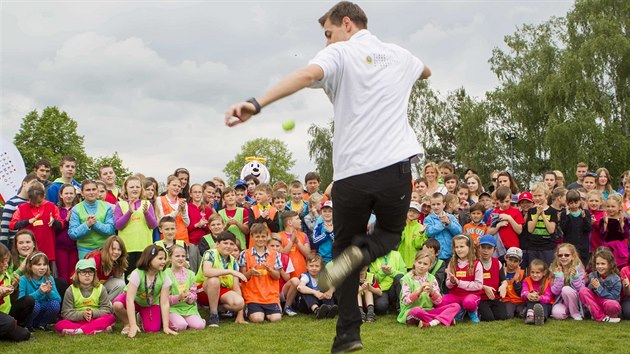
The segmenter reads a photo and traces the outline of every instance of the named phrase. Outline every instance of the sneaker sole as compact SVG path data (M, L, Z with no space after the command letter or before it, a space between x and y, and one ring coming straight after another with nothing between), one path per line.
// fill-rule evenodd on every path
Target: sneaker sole
M360 341L356 341L335 349L331 349L331 354L340 353L344 353L357 351L363 349L363 345Z
M538 326L539 325L544 325L544 312L543 308L540 304L536 304L534 307L534 324Z
M350 246L343 251L338 257L334 259L331 269L322 269L319 278L319 283L320 291L327 291L331 288L335 288L339 286L351 272L359 268L363 260L363 255L361 249L355 246Z

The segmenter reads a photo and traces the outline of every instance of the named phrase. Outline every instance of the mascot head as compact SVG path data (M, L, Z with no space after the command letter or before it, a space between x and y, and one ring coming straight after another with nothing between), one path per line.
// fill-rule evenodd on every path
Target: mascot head
M264 183L268 184L270 181L270 175L268 170L264 164L266 161L266 159L261 157L246 157L246 162L245 166L241 170L240 178L243 179L248 175L253 175L258 179L260 183Z

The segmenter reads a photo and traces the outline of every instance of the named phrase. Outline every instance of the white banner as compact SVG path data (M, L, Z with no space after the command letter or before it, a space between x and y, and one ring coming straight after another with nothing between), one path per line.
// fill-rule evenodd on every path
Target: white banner
M8 141L3 137L0 137L0 200L4 205L5 201L16 195L18 190L21 186L22 179L27 175L24 162L20 153L12 142Z

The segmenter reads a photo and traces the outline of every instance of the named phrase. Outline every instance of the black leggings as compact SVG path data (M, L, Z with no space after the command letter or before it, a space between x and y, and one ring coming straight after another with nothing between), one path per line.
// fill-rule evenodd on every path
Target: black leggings
M10 310L9 315L14 318L17 322L19 326L24 327L26 326L28 318L29 318L33 310L35 303L34 298L28 295L14 301L12 301Z
M481 321L486 321L505 320L507 317L507 313L505 305L500 299L496 299L494 300L482 300L478 307L478 314Z

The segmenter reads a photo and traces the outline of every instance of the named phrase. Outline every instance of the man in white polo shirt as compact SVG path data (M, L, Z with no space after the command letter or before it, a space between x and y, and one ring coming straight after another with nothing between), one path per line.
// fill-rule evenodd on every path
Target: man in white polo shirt
M362 349L360 334L361 319L356 295L359 284L359 267L389 252L398 244L404 226L412 188L411 181L410 160L422 152L415 134L409 125L407 116L408 102L412 87L416 81L430 77L430 70L417 58L399 46L382 42L367 30L367 16L358 5L345 1L337 4L319 19L327 41L327 47L321 51L304 67L287 76L261 96L233 105L225 115L225 123L231 127L247 121L264 107L273 102L307 87L323 88L334 106L333 166L335 182L332 189L334 227L336 238L333 247L334 260L332 268L319 275L320 287L335 287L339 304L339 316L336 336L331 349L333 353ZM377 221L372 235L366 235L368 220L372 212L376 215Z

